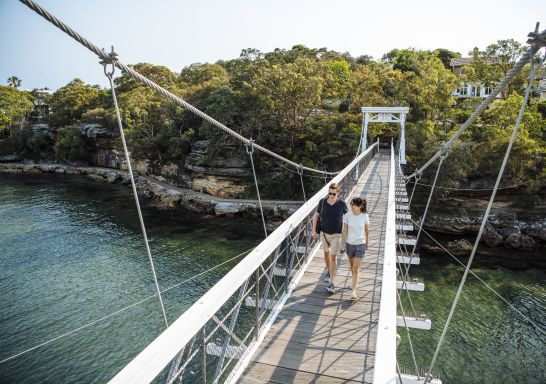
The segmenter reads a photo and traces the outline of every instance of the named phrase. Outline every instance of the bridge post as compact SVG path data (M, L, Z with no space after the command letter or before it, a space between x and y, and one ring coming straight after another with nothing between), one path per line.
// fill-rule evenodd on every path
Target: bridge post
M366 150L367 146L367 135L369 119L369 112L366 111L365 114L363 122L363 126L361 136L361 141L360 152L359 154L363 153Z
M406 164L405 153L405 113L401 113L400 116L401 131L400 132L400 143L399 160L399 164L404 165Z

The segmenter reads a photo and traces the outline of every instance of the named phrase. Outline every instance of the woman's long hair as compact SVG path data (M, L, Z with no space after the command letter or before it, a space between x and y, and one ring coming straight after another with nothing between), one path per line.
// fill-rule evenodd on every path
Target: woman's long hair
M361 213L367 213L367 203L366 199L356 197L351 200L351 204L352 204L359 207L361 211Z

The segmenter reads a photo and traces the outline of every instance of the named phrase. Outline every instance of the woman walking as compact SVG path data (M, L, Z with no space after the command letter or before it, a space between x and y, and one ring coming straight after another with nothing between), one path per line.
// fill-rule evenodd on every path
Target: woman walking
M358 297L356 291L358 285L359 275L359 270L365 254L365 251L368 247L369 219L367 211L367 203L365 199L356 197L352 199L350 205L352 209L343 216L343 225L341 245L341 254L346 250L349 259L352 276L352 290L351 299L356 300Z

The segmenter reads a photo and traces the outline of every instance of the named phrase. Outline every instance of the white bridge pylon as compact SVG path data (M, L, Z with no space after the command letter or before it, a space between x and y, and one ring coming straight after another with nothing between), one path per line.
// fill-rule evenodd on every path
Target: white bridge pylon
M361 108L363 115L363 121L362 125L360 153L363 153L367 147L367 143L368 123L377 122L400 123L401 128L399 142L399 161L401 165L406 165L405 154L405 125L406 115L409 111L409 107L363 107Z

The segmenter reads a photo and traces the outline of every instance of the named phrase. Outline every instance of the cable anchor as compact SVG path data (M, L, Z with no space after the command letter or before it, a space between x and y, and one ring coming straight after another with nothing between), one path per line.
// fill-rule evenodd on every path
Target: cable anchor
M104 72L107 77L111 77L114 75L115 71L115 64L117 61L118 54L114 51L114 47L112 45L110 53L106 52L104 48L102 50L103 54L103 58L102 59L99 63L103 65L104 69ZM109 72L107 69L108 64L109 65L111 66L111 70Z
M246 153L250 155L252 155L254 151L254 141L251 137L248 141L249 142L245 144Z

